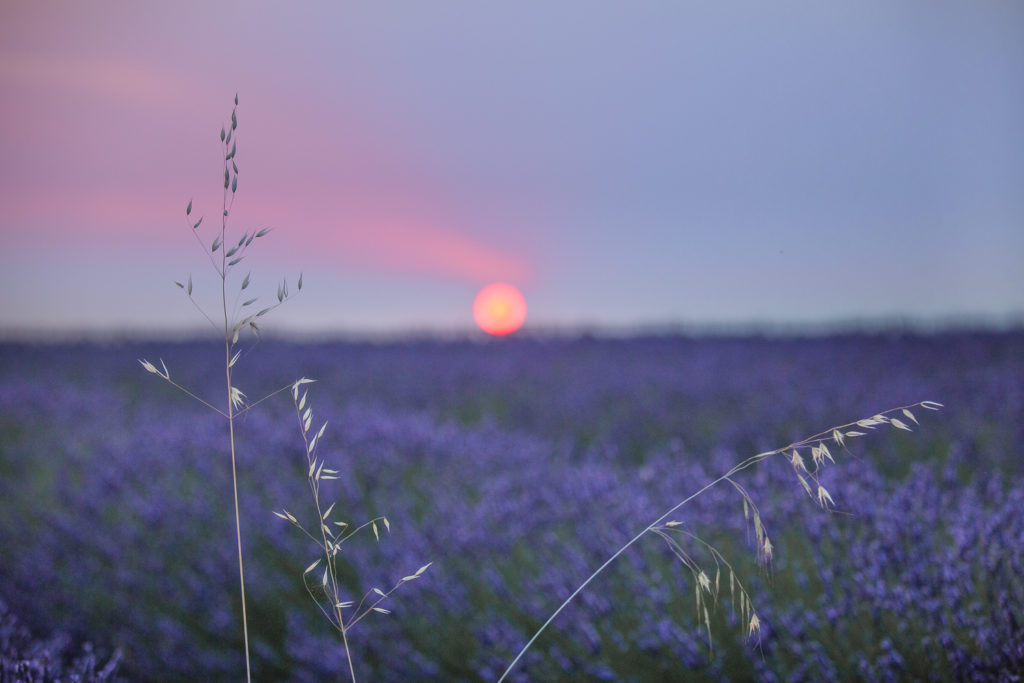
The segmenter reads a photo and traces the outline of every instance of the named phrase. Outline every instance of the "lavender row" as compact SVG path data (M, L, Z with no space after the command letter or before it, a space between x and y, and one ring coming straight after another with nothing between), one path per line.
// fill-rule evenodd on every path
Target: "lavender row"
M895 403L930 398L947 402L947 411L924 419L919 435L887 433L855 447L823 480L840 508L855 515L824 514L802 493L787 462L766 463L745 478L778 545L770 575L758 574L736 492L715 488L678 518L725 551L748 582L763 624L759 645L747 642L726 598L714 616L714 650L694 617L691 578L652 536L592 585L527 656L518 679L543 681L572 673L610 681L673 677L817 680L856 670L865 679L997 679L1024 666L1020 630L1024 484L1018 463L1024 348L1020 335L804 340L642 340L463 344L274 346L258 349L239 383L252 396L304 374L323 378L313 389L317 415L330 420L322 451L345 475L331 492L349 522L387 513L393 528L391 537L349 546L342 574L352 590L389 585L431 559L435 563L424 578L394 596L393 613L361 623L353 635L358 667L377 680L493 680L543 619L610 553L660 513L747 455ZM148 680L231 677L243 667L238 623L223 422L171 393L143 386L128 362L138 354L122 348L5 348L0 351L0 546L0 593L34 626L85 634L123 651L125 674ZM309 604L298 575L317 553L270 511L284 507L308 519L301 442L286 398L250 413L241 425L242 515L256 677L314 681L342 670L341 648ZM168 345L167 364L183 377L202 378L205 347Z
M39 683L64 680L88 682L119 681L117 674L120 663L120 654L97 653L89 642L82 644L80 650L74 647L72 637L65 633L55 633L44 639L38 638L9 610L4 602L0 599L0 682Z

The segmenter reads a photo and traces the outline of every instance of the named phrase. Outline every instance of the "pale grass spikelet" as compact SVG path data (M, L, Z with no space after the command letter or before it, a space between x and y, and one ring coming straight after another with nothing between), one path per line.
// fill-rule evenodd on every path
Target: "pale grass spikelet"
M835 506L833 499L825 488L819 484L817 490L817 498L820 505L827 510Z
M814 495L809 484L805 478L799 474L797 474L797 477L804 490L806 491L807 495L813 499Z
M231 403L235 410L241 409L245 402L245 393L236 387L232 386L231 389Z
M163 372L150 362L144 359L139 359L140 364L149 372L158 376L170 382L169 370L167 369L166 365L162 359L160 359L161 367L163 368Z
M794 469L798 470L808 471L802 457L796 449L793 449L791 457L791 463ZM812 449L812 455L815 459L815 464L817 455L816 449Z
M907 431L912 431L910 427L900 420L896 418L892 418L890 421L891 425L896 428Z
M752 637L760 633L760 619L756 613L752 613L749 621L748 628L748 637Z

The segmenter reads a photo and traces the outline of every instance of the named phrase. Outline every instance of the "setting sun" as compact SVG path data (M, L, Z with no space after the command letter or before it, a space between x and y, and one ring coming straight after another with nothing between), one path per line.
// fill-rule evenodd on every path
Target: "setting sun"
M473 306L473 316L476 322L483 331L496 336L503 336L513 333L521 327L526 317L526 303L521 293L513 286L503 283L494 283L483 288L476 296Z

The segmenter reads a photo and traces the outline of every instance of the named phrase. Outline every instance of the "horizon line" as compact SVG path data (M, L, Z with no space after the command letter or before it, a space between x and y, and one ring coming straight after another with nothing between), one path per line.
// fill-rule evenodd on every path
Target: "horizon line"
M285 327L264 331L260 338L269 341L324 343L329 342L486 341L500 341L504 339L563 339L588 337L609 339L653 336L706 337L822 337L863 334L880 335L897 333L921 335L980 332L1012 333L1024 331L1024 312L1002 316L982 315L956 315L921 317L892 315L839 318L819 321L717 321L683 321L630 324L595 323L579 323L560 325L528 325L505 337L495 337L473 327L433 328L422 326L375 330L347 328L308 330ZM220 338L199 326L176 329L128 328L113 329L18 327L0 327L0 343L55 344L169 341L179 343L208 341L219 342Z

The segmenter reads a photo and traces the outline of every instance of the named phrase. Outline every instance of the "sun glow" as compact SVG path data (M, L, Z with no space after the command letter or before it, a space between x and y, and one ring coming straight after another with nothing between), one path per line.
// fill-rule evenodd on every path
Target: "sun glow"
M476 296L473 306L473 317L481 329L491 335L500 336L511 334L520 328L525 320L527 310L525 300L520 292L513 286L503 283L493 283L483 288Z

